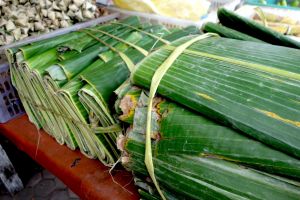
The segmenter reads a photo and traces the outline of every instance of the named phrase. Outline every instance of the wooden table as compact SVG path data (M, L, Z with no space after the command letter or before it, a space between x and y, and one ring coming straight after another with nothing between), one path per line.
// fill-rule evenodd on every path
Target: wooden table
M38 163L56 176L62 181L82 199L101 199L106 200L113 199L124 200L128 199L132 200L139 199L137 191L134 185L131 173L124 170L116 170L113 174L113 180L109 172L109 168L100 163L100 161L88 159L78 151L71 151L68 147L60 145L51 137L42 130L38 131L33 124L30 123L26 115L10 121L4 124L0 124L0 133L6 137L20 149L26 153Z

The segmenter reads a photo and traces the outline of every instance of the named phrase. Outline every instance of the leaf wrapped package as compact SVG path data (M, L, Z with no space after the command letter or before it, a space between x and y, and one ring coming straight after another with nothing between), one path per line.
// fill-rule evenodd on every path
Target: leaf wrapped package
M198 114L167 100L155 96L154 103L152 125L152 138L155 139L155 147L153 150L156 155L179 155L202 156L207 156L232 162L270 173L276 174L298 179L300 178L300 161L293 157L272 148L264 144L227 127L216 123ZM134 87L121 89L127 91L119 96L120 100L116 106L119 110L119 119L132 124L134 131L143 134L145 133L145 127L147 111L147 102L148 98L141 89Z
M227 125L261 141L266 144L296 157L300 158L300 116L299 103L300 69L298 65L300 61L300 51L295 49L251 42L216 37L212 37L198 41L192 45L173 63L160 82L158 89L158 93L223 124ZM146 58L138 65L132 77L133 83L142 87L149 88L155 72L177 46L188 41L194 37L186 37L179 40L157 51Z
M299 163L299 161L258 142L241 135L227 128L216 124L184 108L177 105L161 99L155 99L156 104L153 109L153 120L151 120L159 126L153 125L153 133L157 130L157 134L152 134L152 140L153 158L156 176L165 195L167 197L166 189L173 194L179 199L297 199L299 196L299 184L295 182L256 170L241 165L245 164L242 158L246 154L251 157L246 159L248 161L253 161L252 166L259 163L258 159L253 159L261 156L265 158L271 162L264 163L264 166L271 166L273 155L278 158L282 155L287 157L286 164L292 159ZM135 110L134 121L132 129L128 131L126 136L119 139L120 146L123 151L122 161L124 166L139 176L149 177L144 163L145 143L145 125L147 109L145 105L147 101L142 95ZM214 149L225 156L224 157L213 153ZM251 144L258 148L254 153ZM234 159L227 159L229 154L233 155ZM278 166L277 170L280 170L282 166ZM237 161L239 158L241 162Z

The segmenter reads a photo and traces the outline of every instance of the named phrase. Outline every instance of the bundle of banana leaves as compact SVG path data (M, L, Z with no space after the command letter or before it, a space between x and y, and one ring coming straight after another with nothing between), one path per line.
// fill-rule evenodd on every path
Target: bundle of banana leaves
M110 113L109 101L113 91L127 79L136 64L152 51L181 37L200 32L194 27L189 27L185 29L179 29L169 30L161 25L153 25L149 23L141 23L138 17L131 17L120 21L114 21L108 24L85 29L49 40L35 43L17 49L9 49L7 53L12 69L13 82L20 94L22 101L31 121L39 128L43 128L61 144L65 143L72 149L79 147L82 153L91 158L97 157L106 165L112 166L119 157L119 153L116 148L116 137L122 130L114 116Z
M223 124L238 130L247 135L288 154L300 158L300 111L299 107L300 93L300 70L299 66L300 58L300 50L261 43L250 42L205 35L207 36L191 36L180 39L170 45L160 49L149 56L138 65L132 77L133 83L144 88L155 89L160 94Z
M115 137L114 133L110 134L104 134L96 135L92 127L92 126L97 127L98 123L92 123L89 117L89 113L85 109L84 105L79 101L78 92L84 85L80 77L81 73L95 65L94 63L104 63L99 55L109 50L108 45L115 45L119 44L116 40L109 36L105 35L99 38L94 35L87 34L93 30L84 30L85 36L88 40L79 40L75 42L66 42L58 47L59 51L60 62L47 68L47 72L44 78L45 83L52 92L53 96L58 101L63 115L71 116L71 119L67 119L66 122L69 128L73 134L81 151L89 157L98 157L103 162L111 166L118 157L117 151L115 149ZM114 37L126 38L133 34L132 31L123 28L123 26L113 24L113 26L102 26L100 30ZM141 26L138 18L133 17L123 20L122 23L135 26ZM67 59L70 55L74 55L73 59ZM77 52L82 52L79 56ZM98 40L102 40L101 44Z
M49 40L7 50L7 54L11 67L12 80L18 91L30 120L39 128L43 128L61 144L65 143L72 149L79 147L82 153L91 158L97 158L107 166L113 166L120 156L119 148L122 153L121 161L125 167L134 172L141 196L147 199L221 199L299 199L300 183L296 182L300 177L300 111L299 107L300 97L300 51L296 49L271 45L260 41L251 42L247 36L241 34L235 39L222 38L212 33L199 35L199 30L194 27L170 30L163 26L143 23L135 16L119 21L114 21L107 24L85 29ZM126 122L129 126L124 137L124 125L120 121ZM236 35L235 31L229 30L228 34ZM157 92L161 97L154 96Z
M155 97L152 112L152 147L155 173L165 198L170 199L271 199L298 199L300 192L300 183L276 175L282 175L286 177L300 179L300 161L251 138L245 136L234 130L216 123L190 110L163 98ZM119 148L123 150L122 162L125 167L133 172L139 179L136 185L141 188L140 192L142 197L146 199L161 199L150 181L146 181L149 174L144 164L146 123L147 113L148 95L137 87L127 86L118 90L118 100L115 106L121 120L132 125L127 132L126 136L119 137Z
M150 52L169 42L184 36L196 33L199 33L196 27L190 27L180 30L178 30L168 33L164 27L160 26L153 26L148 31L151 35L141 33L143 36L134 37L130 40L136 41L131 43L133 46L121 54L113 50L106 54L102 54L101 57L105 57L106 62L104 61L97 61L85 71L81 73L80 77L85 85L78 91L79 100L85 108L89 114L90 121L92 121L100 124L100 126L93 128L96 134L100 137L105 133L112 135L112 133L116 133L110 142L115 143L117 134L121 129L109 108L112 106L111 101L110 101L114 91L129 77L134 66L144 58L146 53L142 52ZM119 50L124 47L119 46ZM118 151L114 153L118 156Z
M300 43L297 41L288 37L281 32L274 30L267 26L254 20L246 18L224 8L220 8L218 11L218 18L221 24L207 23L202 28L204 32L209 32L216 33L223 37L258 42L266 42L271 44L289 47L294 48L300 48Z
M24 101L25 106L31 120L35 123L37 127L42 127L51 135L55 137L60 144L66 143L71 149L75 149L78 143L82 152L91 158L96 156L96 149L92 149L87 145L85 139L81 134L91 135L93 134L85 118L79 118L75 113L75 115L64 105L62 100L57 95L56 91L77 75L78 73L98 59L98 54L108 49L84 32L76 32L64 36L36 43L17 49L6 51L10 59L12 68L12 76L15 84ZM101 30L108 33L122 34L127 31L121 25L111 24L102 26L98 26L93 29L97 30ZM133 17L121 21L125 23L138 26L140 23L138 19ZM98 35L95 35L105 41L112 40L110 37ZM81 104L77 104L77 109L85 113L84 109ZM101 155L103 160L110 154L107 152ZM69 49L67 44L72 44ZM81 128L82 125L86 128ZM109 160L110 163L114 161Z

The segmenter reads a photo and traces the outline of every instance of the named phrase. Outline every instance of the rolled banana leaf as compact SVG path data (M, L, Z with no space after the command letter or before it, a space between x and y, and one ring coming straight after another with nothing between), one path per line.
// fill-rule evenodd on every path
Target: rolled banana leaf
M21 82L17 84L19 84L18 90L21 97L22 96L28 100L35 106L41 105L43 101L42 97L35 90L33 81L31 78L31 70L38 69L39 67L42 68L56 61L56 54L55 49L51 49L35 57L33 57L27 60L27 61L16 65L16 69L20 75L20 79L24 81ZM40 124L45 124L45 120L44 122L43 116L40 116L38 122ZM41 115L45 115L44 118L47 115L41 113ZM39 116L38 113L37 116ZM45 58L44 60L42 59ZM44 62L45 64L42 63Z
M170 66L159 83L157 92L163 96L190 108L208 117L243 133L292 156L300 158L300 111L299 107L300 93L300 68L298 67L300 50L260 43L249 42L217 37L210 37L196 42L186 49ZM180 39L168 46L158 50L140 62L132 76L133 83L144 88L150 88L152 83L158 80L151 80L158 68L162 68L165 61L179 45L184 44L195 37L191 36Z
M47 75L46 76L47 80L53 89L56 90L60 88L74 77L84 69L90 65L95 61L98 59L98 55L102 52L106 51L108 48L103 46L103 45L98 43L88 48L84 51L78 55L70 59L62 61L47 68L46 71Z
M41 41L40 41L18 48L19 52L16 53L16 58L18 62L29 59L29 58L33 57L38 54L40 54L61 44L67 41L72 41L83 37L86 34L79 32L74 32L67 34Z
M74 54L70 54L74 57L72 57L68 54L68 59L65 58L60 62L50 67L46 70L48 74L45 81L55 90L61 87L90 65L99 58L98 57L99 54L108 50L108 47L99 42L95 38L91 37L85 33L85 40L81 39L80 41L73 41L69 44L65 43L63 47L59 47L57 51L61 51L61 48L65 48L78 51L78 53ZM107 25L103 28L100 26L104 31L115 36L123 38L131 34L129 30L124 29L124 27L117 25L111 24L113 25ZM102 41L112 46L116 45L119 42L106 35L99 36L95 35L95 37L99 37ZM124 22L136 26L140 23L138 19L134 17L129 18ZM86 45L85 41L92 41L92 44L91 46ZM89 42L89 45L91 44L91 42ZM76 45L76 47L73 46Z
M224 8L220 8L218 11L218 17L221 24L227 27L243 33L261 40L271 44L284 46L299 49L300 47L300 42L297 41L290 38L263 25L258 23L253 20L243 17L235 13Z
M153 122L159 125L159 136L153 138L153 152L155 164L155 173L165 195L165 188L175 193L178 192L184 196L178 199L210 199L214 198L241 199L270 199L275 198L282 199L297 199L299 191L299 183L234 164L235 160L223 158L223 156L217 156L208 152L211 146L221 149L223 145L217 142L221 139L226 140L233 140L233 143L228 141L227 147L233 149L234 144L238 144L243 148L249 148L248 155L252 156L254 149L250 150L253 143L260 143L236 133L235 134L239 139L216 134L214 139L209 142L206 137L211 137L212 134L206 134L207 129L216 128L220 131L214 130L215 133L220 133L222 128L233 131L225 127L220 126L211 122L207 124L208 120L185 109L167 101L160 99L153 109L155 113L162 112ZM120 147L124 149L122 160L126 168L133 170L135 174L143 174L147 177L147 171L144 165L144 141L146 109L143 104L147 103L146 97L142 93L134 118L133 130L129 131L127 138L121 138L120 144L125 144ZM193 130L200 134L201 126L206 126L205 135L198 135L203 142L199 142L193 133ZM272 152L277 152L262 144L265 150ZM160 145L165 141L169 144L169 146ZM243 141L249 140L249 145L243 144ZM198 145L205 150L198 151ZM294 192L285 191L287 188L292 189ZM126 100L127 105L135 105L130 103ZM235 185L237 183L243 185L242 187ZM205 122L196 120L202 118ZM246 151L236 151L237 154ZM196 149L190 148L189 143ZM161 151L162 146L167 149ZM219 177L222 173L225 177ZM287 193L293 194L287 197ZM283 154L278 151L277 155ZM130 97L133 92L129 92ZM125 95L122 99L127 99ZM255 191L260 187L260 191ZM164 134L168 131L169 135ZM268 157L261 152L263 156ZM264 165L269 166L266 162ZM182 134L186 131L186 135ZM270 157L266 159L272 160ZM158 127L154 124L153 127ZM178 133L178 138L175 134ZM151 199L151 196L146 196ZM188 113L192 115L185 115ZM189 136L191 140L187 139ZM274 197L272 195L274 191Z
M14 48L9 48L5 50L5 54L7 58L9 64L12 65L16 63L16 58L15 54L18 52L18 48L16 47L12 47ZM12 82L14 85L14 81L12 76Z
M155 103L153 108L152 133L152 138L157 138L154 151L156 155L164 155L171 154L176 155L211 156L220 159L225 160L253 168L270 173L281 175L292 178L300 179L300 160L272 148L258 141L243 135L236 131L224 126L218 124L198 114L176 104L161 98L157 97L154 99ZM122 97L120 92L119 96L121 99L116 107L118 107L120 115L119 119L133 124L134 131L143 134L146 132L145 128L147 112L147 106L148 98L140 88L132 87L129 90L125 88L121 90L128 90ZM127 119L133 119L132 122Z
M98 43L100 43L98 41L91 37L87 37L86 33L80 32L83 35L75 40L71 41L67 41L63 43L58 46L58 53L62 54L73 50L78 52L82 52L85 49ZM127 32L130 30L129 29L121 25L120 24L125 24L130 26L137 27L141 26L141 23L139 18L135 16L131 16L129 17L119 21L119 24L110 23L99 26L93 27L93 29L100 30L112 33L113 34L121 31L122 30ZM98 32L94 32L95 37L100 37L104 35Z
M255 38L248 35L235 30L230 28L228 28L219 24L214 23L210 22L207 22L203 27L203 32L208 32L215 33L221 36L222 37L235 39L240 40L250 41L257 42L262 42L264 41Z
M40 113L44 113L50 116L50 119L45 117L44 118L43 128L57 139L57 134L62 135L63 139L61 139L60 144L66 143L68 147L74 150L77 146L76 140L74 139L73 134L70 130L69 126L66 124L65 120L69 116L61 114L61 104L54 97L53 99L53 94L52 90L49 90L43 81L43 75L45 74L45 70L50 66L57 62L57 55L55 50L56 60L49 65L45 67L39 68L39 70L35 70L31 69L31 73L32 79L34 85L33 90L37 92L37 94L41 95L42 102L42 107L38 107Z

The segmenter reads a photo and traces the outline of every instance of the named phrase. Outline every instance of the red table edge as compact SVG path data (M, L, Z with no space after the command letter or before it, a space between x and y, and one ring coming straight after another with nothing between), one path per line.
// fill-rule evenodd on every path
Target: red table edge
M112 199L140 199L136 188L133 183L133 179L131 173L124 170L116 170L112 177L109 173L109 168L105 166L97 160L88 159L77 150L73 151L64 145L60 145L50 136L42 130L37 130L35 126L30 123L27 116L23 115L6 123L0 125L0 133L16 145L19 149L27 154L38 163L56 176L62 181L74 192L82 199L103 199L107 200Z

